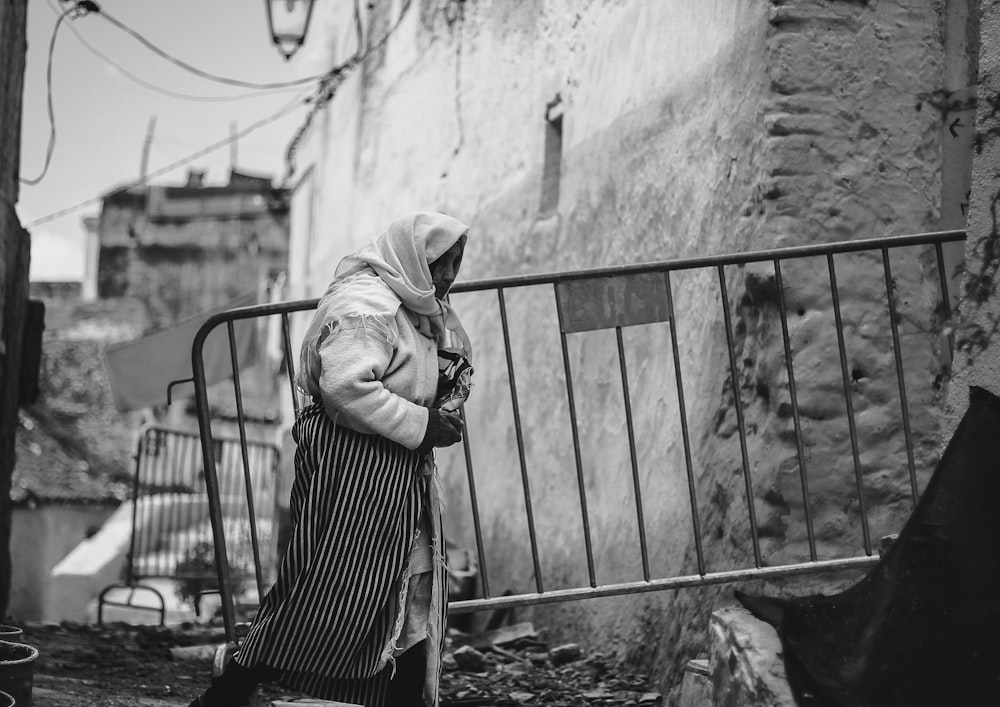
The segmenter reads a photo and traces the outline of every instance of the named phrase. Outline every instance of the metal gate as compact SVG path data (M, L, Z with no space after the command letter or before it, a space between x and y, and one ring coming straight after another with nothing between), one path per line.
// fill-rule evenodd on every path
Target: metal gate
M866 567L877 561L866 507L860 445L852 399L855 381L845 340L842 280L851 272L847 258L862 258L869 276L865 284L887 314L886 350L893 360L899 418L905 437L905 452L911 502L916 503L919 493L900 328L902 313L893 265L918 252L932 293L925 293L944 332L951 315L942 244L965 240L964 231L950 231L685 259L561 273L498 278L456 284L452 294L493 293L500 322L530 553L534 567L535 591L496 596L491 592L487 558L492 550L484 538L471 451L477 440L466 434L463 444L472 520L479 563L482 598L451 603L452 613L538 604ZM506 312L511 295L524 287L550 290L562 356L551 365L564 380L575 465L577 512L565 522L580 524L589 577L585 585L554 589L545 588L539 562L539 544L531 492L531 475L526 461L524 411L518 397L517 372L511 350L512 323ZM784 413L793 423L809 560L769 566L762 557L760 524L756 515L745 419L730 288L734 273L748 266L764 270L776 293L775 329L780 325L782 361L790 402ZM810 278L825 284L835 333L861 531L863 552L851 557L819 560L802 430L800 398L810 383L796 378L789 324L791 316L785 296L788 273L801 273L800 263L811 262ZM580 332L606 329L615 333L631 466L634 507L621 509L635 525L642 558L642 580L600 582L596 573L577 413L581 401L575 389L569 343ZM652 323L670 326L670 344L661 354L672 359L684 468L690 511L690 537L683 540L694 546L696 572L655 577L650 570L632 404L623 328ZM684 352L678 332L702 319L721 315L738 439L746 517L753 554L744 568L713 568L707 560L692 451L682 358L699 352ZM231 564L227 557L227 530L220 500L222 490L212 449L215 444L202 353L206 337L217 327L226 326L230 341L233 382L244 465L248 454L233 322L265 318L279 325L284 370L296 414L301 402L294 385L295 366L290 333L289 315L315 309L318 299L244 307L215 315L204 324L195 339L192 356L197 410L225 627L229 640L236 640ZM678 290L675 279L692 272L717 289L721 312L675 310ZM250 538L257 538L257 516L248 480L247 511ZM946 333L946 349L955 345Z
M103 622L104 606L157 611L163 626L168 605L161 591L146 580L161 578L183 583L198 613L202 595L219 592L209 514L209 500L206 493L198 432L154 424L142 427L137 444L131 501L131 532L123 582L105 587L98 596L97 623ZM230 594L234 579L250 580L258 569L273 564L274 549L271 542L279 451L275 444L220 435L213 438L210 450L220 493L212 502L228 531L230 543L245 548L240 557L230 559ZM134 600L143 593L154 595L159 605L154 609ZM247 507L264 508L252 527L248 522ZM124 600L108 597L116 589L128 590ZM248 535L253 527L253 543Z

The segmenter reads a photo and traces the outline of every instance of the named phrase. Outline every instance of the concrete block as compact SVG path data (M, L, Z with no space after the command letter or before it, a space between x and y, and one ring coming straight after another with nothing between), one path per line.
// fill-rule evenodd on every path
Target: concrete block
M709 663L707 659L689 660L683 675L677 707L712 707L712 682L709 670Z
M712 704L722 704L732 707L797 707L786 677L780 640L775 630L769 625L757 619L742 607L730 607L714 612L709 622L710 666L712 686Z

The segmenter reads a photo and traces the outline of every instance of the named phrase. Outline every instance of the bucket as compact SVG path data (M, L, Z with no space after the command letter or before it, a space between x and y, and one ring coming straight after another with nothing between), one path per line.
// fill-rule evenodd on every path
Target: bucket
M0 624L0 640L16 643L23 643L23 632L21 628L15 626ZM2 701L0 701L0 707L4 707Z
M0 707L15 707L15 702L13 698L7 692L0 691Z
M11 696L18 707L30 707L33 678L34 664L39 654L37 649L30 645L5 641L0 640L0 690Z

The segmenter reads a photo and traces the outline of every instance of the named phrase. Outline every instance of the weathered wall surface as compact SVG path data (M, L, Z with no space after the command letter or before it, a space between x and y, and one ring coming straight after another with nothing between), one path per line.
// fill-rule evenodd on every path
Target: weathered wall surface
M9 495L14 458L14 440L17 423L18 392L21 378L20 366L22 334L25 319L28 287L29 237L21 226L14 209L19 193L20 136L23 77L25 53L26 0L13 0L0 5L0 615L4 614L8 598L11 569L9 549L11 521Z
M605 265L931 230L940 226L942 144L942 114L936 98L944 67L942 4L926 0L838 1L590 2L551 1L543 3L419 2L387 43L314 119L296 154L303 180L292 209L311 218L293 222L290 288L308 297L322 293L340 256L372 237L394 217L420 208L449 211L472 226L463 279ZM588 583L565 384L551 289L508 293L512 356L525 431L525 456L546 590ZM674 278L676 321L709 570L745 565L752 561L718 284L711 273L688 273ZM727 272L755 495L765 564L808 558L788 400L773 274L764 267ZM783 272L800 395L820 559L860 553L858 508L825 263L809 261ZM475 388L466 412L493 592L532 592L537 585L528 540L509 385L495 297L469 294L453 298L477 346ZM569 335L568 350L579 415L582 469L590 508L596 581L603 583L642 578L626 427L614 333L603 331ZM837 259L846 338L872 535L896 530L909 509L909 486L878 257ZM695 573L668 324L624 330L651 576ZM557 633L563 628L631 661L680 665L703 643L708 609L722 590L591 601L546 609L544 623ZM893 260L921 480L937 454L937 390L943 368L933 252L913 251ZM562 111L561 189L555 214L539 214L548 104L558 95ZM472 545L463 463L451 450L442 456L452 538ZM394 19L378 15L370 22L376 38ZM348 26L331 14L327 31L340 35Z
M997 204L1000 200L1000 178L996 167L1000 162L1000 122L997 118L997 108L1000 91L1000 11L994 3L985 3L981 13L981 49L976 124L976 150L974 158L965 260L961 291L962 295L956 334L963 346L956 358L956 375L948 395L948 415L949 429L955 429L968 404L968 385L980 385L995 394L1000 394L1000 349L996 344L996 335L1000 328L1000 308L996 302L997 278L1000 262Z
M114 510L113 506L94 505L90 506L44 506L32 509L20 508L13 512L12 557L16 572L8 614L21 622L46 620L44 613L47 604L49 579L52 568L78 544L98 529Z

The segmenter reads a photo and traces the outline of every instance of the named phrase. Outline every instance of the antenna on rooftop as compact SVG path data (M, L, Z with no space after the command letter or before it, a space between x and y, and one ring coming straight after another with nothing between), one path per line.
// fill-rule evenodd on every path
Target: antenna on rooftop
M148 123L142 151L140 167L140 177L143 181L146 179L148 172L149 155L152 143L157 120L156 115L151 115Z

